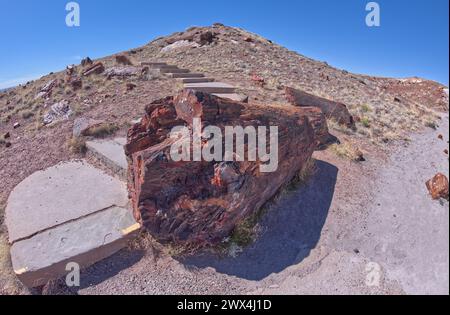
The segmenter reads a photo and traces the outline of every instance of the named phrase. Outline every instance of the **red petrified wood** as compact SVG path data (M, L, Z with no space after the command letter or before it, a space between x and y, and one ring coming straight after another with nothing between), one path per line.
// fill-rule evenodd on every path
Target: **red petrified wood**
M285 184L290 181L306 164L316 147L314 132L309 119L309 112L297 107L286 108L240 103L193 91L183 91L180 95L163 99L152 103L146 107L146 114L140 123L133 126L129 131L126 152L129 159L129 191L136 219L158 240L204 245L217 243L226 238L240 221L254 213ZM175 139L169 135L174 126L185 126L192 129L194 118L200 118L203 126L218 126L224 135L226 126L258 127L263 126L278 126L278 168L273 172L265 173L261 171L262 162L258 157L255 162L250 160L228 162L186 161L174 162L170 151ZM200 142L202 148L209 147L211 139L203 136ZM247 140L245 146L245 157L249 148ZM270 143L267 135L267 147L271 150Z

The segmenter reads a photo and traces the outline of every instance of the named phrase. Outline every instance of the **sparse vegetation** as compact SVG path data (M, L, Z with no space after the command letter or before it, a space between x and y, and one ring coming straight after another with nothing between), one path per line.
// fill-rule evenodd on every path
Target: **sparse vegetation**
M372 112L372 110L371 106L367 104L363 104L362 106L361 104L361 108L362 112L367 113Z
M425 122L425 126L434 130L437 130L439 126L438 125L436 122L429 120Z
M85 154L87 150L86 143L86 141L82 138L76 137L72 137L68 142L67 144L71 152L75 154Z
M371 122L369 118L367 117L362 117L361 120L361 124L366 128L370 128L371 126Z
M334 144L329 147L329 150L339 157L351 160L356 160L358 157L357 150L351 143L347 142L344 142L340 144Z
M98 126L89 129L87 133L86 132L86 136L88 136L96 138L103 138L111 135L115 133L120 128L116 125L111 123L105 123L107 124L102 124Z
M25 119L25 120L30 118L34 116L34 113L30 110L23 110L20 114L23 119Z

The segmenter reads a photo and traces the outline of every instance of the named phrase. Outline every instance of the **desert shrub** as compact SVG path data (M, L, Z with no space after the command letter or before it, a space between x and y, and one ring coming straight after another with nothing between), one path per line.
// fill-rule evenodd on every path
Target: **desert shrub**
M103 138L111 135L115 133L119 128L117 125L110 123L106 123L108 124L102 124L98 126L89 129L87 133L86 132L86 136L90 136L96 138Z
M75 154L85 154L87 150L86 143L87 142L83 139L78 137L72 137L68 142L67 144L71 152Z

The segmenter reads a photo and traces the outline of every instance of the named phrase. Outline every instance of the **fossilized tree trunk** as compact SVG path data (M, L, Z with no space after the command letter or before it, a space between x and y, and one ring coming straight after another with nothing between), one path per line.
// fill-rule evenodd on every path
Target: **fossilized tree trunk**
M170 97L154 102L146 107L146 114L140 123L130 129L126 149L129 160L129 190L136 220L142 223L154 237L161 241L185 242L202 245L220 242L232 232L238 222L253 214L285 184L291 181L311 157L316 145L314 131L308 116L311 112L295 107L270 107L252 104L238 103L207 94L185 91L175 97ZM276 171L265 173L261 171L262 160L225 162L219 161L207 162L185 161L175 162L172 158L170 150L175 141L169 134L174 126L186 126L192 130L193 118L201 118L203 127L210 125L217 126L224 132L226 126L258 127L263 126L278 126L278 167ZM201 147L205 148L213 140L202 138ZM244 147L247 155L249 146L247 140ZM267 142L269 148L269 136Z

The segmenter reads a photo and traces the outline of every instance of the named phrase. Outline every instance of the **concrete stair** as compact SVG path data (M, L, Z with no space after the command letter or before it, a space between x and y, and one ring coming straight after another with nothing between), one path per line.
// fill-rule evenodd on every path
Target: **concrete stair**
M169 76L171 78L181 79L182 78L200 78L204 77L204 74L198 73L169 73L165 75Z
M125 153L124 148L126 142L126 138L117 138L110 140L101 140L87 141L86 143L87 151L88 155L95 157L99 161L108 168L112 170L116 174L123 180L126 180L127 176L127 172L128 164Z
M229 84L220 82L207 82L205 83L189 83L184 85L184 88L193 90L212 94L214 93L227 94L231 94L235 92L235 87Z
M178 80L185 84L192 83L202 83L213 82L216 80L212 78L208 78L202 77L204 78L182 78Z
M158 70L170 78L177 79L184 84L184 88L215 95L219 97L232 100L238 102L248 102L248 96L235 93L236 88L229 84L221 82L215 82L215 79L206 77L201 73L192 73L186 69L180 69L176 66L161 62L142 62L141 64ZM96 152L96 149L92 148L91 151ZM88 148L93 146L88 144Z
M189 73L189 70L185 69L181 69L174 67L163 67L159 68L160 72L166 74L174 74Z

